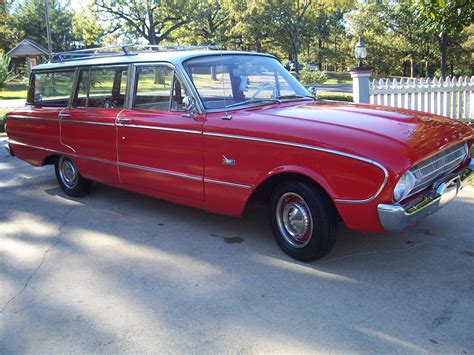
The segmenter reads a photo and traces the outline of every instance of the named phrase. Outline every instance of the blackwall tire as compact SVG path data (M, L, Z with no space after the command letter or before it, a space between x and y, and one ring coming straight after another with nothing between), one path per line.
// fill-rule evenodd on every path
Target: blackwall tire
M284 182L276 187L272 195L270 205L270 215L272 230L277 243L284 252L295 259L306 262L322 258L329 254L333 247L335 242L337 218L337 214L328 196L319 188L302 181Z
M55 171L58 182L62 190L68 195L74 197L82 197L87 195L90 191L91 181L82 177L74 161L70 158L66 156L61 156L56 159L55 166Z

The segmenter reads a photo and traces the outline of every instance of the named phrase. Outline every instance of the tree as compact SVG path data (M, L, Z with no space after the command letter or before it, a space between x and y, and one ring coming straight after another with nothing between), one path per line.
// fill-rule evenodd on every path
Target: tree
M418 17L422 19L427 29L436 34L439 46L439 50L441 55L440 65L441 75L446 77L448 46L452 44L453 38L465 28L474 22L474 2L471 0L439 0L435 1L429 0L418 0L413 7Z
M312 0L266 0L269 9L273 17L275 25L286 35L286 38L291 46L292 58L295 63L295 67L297 72L299 71L299 63L298 56L301 44L301 40L306 30L308 30L310 25L311 5L315 5Z
M196 1L183 0L95 0L94 4L97 11L101 13L106 21L110 21L113 25L119 27L123 26L137 38L144 38L151 45L157 45L166 40L179 28L191 22L196 12Z
M105 36L110 33L114 32L119 28L113 28L104 24L105 23L99 20L96 13L91 6L84 6L73 18L73 34L75 39L81 46L88 47L100 46L104 41Z
M14 27L23 32L24 36L37 42L47 47L45 16L45 4L44 0L22 0L15 6L12 18ZM69 1L55 0L48 0L52 42L53 47L53 51L62 51L70 49L74 46L74 39L72 31L72 20L74 15L73 11L69 9Z
M9 11L10 7L8 3L4 0L0 0L0 50L6 51L12 48L20 39L25 34L20 30L13 26L13 19Z

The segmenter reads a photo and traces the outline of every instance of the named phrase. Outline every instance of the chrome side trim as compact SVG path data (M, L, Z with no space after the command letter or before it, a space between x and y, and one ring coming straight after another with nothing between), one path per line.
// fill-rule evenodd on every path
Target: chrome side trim
M98 122L90 121L85 121L66 119L61 119L61 122L64 123L68 123L87 124L104 126L115 126L115 123Z
M13 144L23 146L37 149L50 152L63 154L67 155L71 155L71 154L64 152L62 152L46 148L23 143L9 139L7 139L7 143L9 144Z
M360 200L350 199L335 199L334 202L340 203L361 204L370 202L377 198L386 185L389 176L388 171L383 165L375 161L355 155L348 153L341 152L336 150L303 144L291 142L276 140L245 136L208 132L204 132L204 135L210 136L253 141L274 144L289 146L306 149L324 152L341 156L361 161L375 166L381 170L384 174L384 179L379 188L370 198Z
M189 179L193 180L202 181L202 177L197 176L188 174L170 171L148 167L138 165L119 162L115 162L98 158L87 156L58 151L46 148L23 143L12 140L7 140L8 143L32 148L41 150L65 155L70 156L75 158L89 160L111 165L127 167L142 170L149 171L161 174L170 175Z
M120 162L114 162L98 158L58 151L46 148L23 143L12 140L7 140L7 144L14 144L28 147L32 148L65 155L81 159L89 160L112 165L148 171L160 174L169 175L184 178L197 181L202 181L208 183L212 183L236 187L246 189L251 189L252 186L223 181L203 178L199 176L188 174L159 169L148 167L132 164Z
M176 172L149 167L137 165L128 163L118 162L117 165L123 167L131 168L141 170L152 172L165 175L169 175L198 181L202 181L202 177L194 175L183 173Z
M165 127L154 126L142 125L131 124L125 123L126 124L117 123L117 126L122 127L138 128L143 129L147 129L163 131L176 132L182 133L197 134L202 134L202 131L193 130L181 129Z
M59 119L55 118L48 118L38 117L26 115L7 115L7 119L12 119L35 120L46 121L50 121L59 122Z
M252 189L252 186L234 183L218 180L204 178L204 182L207 183L211 183L229 186L246 189Z

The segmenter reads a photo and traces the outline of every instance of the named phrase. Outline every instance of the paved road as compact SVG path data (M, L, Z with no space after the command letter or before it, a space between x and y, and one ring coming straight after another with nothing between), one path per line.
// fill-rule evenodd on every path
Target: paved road
M0 99L0 109L9 109L22 106L25 104L25 99L11 99L13 100L7 99L9 100L4 99Z
M351 84L317 84L316 87L318 91L327 92L339 92L352 93L353 91L353 85Z
M334 252L323 261L305 264L294 261L283 254L272 240L264 210L258 207L252 208L249 216L242 220L224 217L99 185L88 198L76 199L65 196L57 186L52 167L35 168L7 156L2 150L0 157L0 353L36 353L142 352L207 353L306 352L411 353L428 352L464 354L474 352L474 244L473 240L474 188L466 188L457 200L410 231L399 234L373 235L349 232L341 226Z

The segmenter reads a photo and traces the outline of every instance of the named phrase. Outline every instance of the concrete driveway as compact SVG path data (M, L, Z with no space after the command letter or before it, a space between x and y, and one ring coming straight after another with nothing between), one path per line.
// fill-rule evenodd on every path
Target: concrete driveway
M466 188L458 198L441 212L427 219L416 228L399 234L373 235L349 232L341 224L334 252L323 261L305 264L294 261L282 253L272 239L265 212L261 207L254 207L245 219L228 218L126 192L97 184L88 198L76 199L65 196L58 187L51 167L36 168L6 155L2 148L0 161L0 353L43 353L138 352L209 353L306 352L409 353L428 352L464 354L474 352L474 188Z

